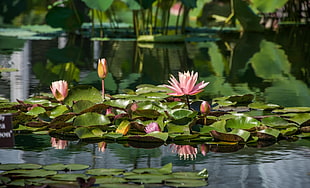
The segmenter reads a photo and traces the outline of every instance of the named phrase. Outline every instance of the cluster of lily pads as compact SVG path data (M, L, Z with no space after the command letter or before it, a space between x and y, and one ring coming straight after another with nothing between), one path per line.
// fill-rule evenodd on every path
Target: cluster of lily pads
M103 187L107 188L122 187L126 188L129 187L163 187L161 186L170 187L199 187L207 185L208 172L205 168L199 172L172 172L172 164L170 163L160 168L140 168L129 171L122 169L91 168L87 165L79 164L62 164L56 163L54 164L44 165L25 163L27 164L0 164L0 171L4 171L0 175L0 187L38 187L81 187L85 188L90 187Z
M161 85L139 85L135 91L126 94L106 95L104 101L100 91L90 85L79 85L70 89L65 99L60 102L49 94L33 97L17 103L12 103L6 100L0 100L0 113L12 113L14 129L16 133L48 134L56 138L69 139L79 139L87 141L136 142L145 145L149 143L159 145L166 143L189 142L224 144L256 144L260 141L269 141L274 142L280 139L303 138L310 138L310 107L282 107L278 105L254 102L254 96L250 94L239 96L222 97L213 99L211 111L207 114L199 112L202 101L193 96L189 99L167 95L172 90ZM146 127L154 122L160 127L155 131L147 133Z

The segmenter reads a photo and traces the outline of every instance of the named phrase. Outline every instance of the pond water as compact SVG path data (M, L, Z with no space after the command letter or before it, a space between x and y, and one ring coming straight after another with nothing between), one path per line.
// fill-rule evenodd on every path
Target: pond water
M90 84L100 89L100 83L97 77L96 67L98 58L106 57L109 67L109 75L106 81L107 93L113 94L130 91L140 84L161 84L166 83L171 73L176 75L178 71L194 70L199 72L199 79L211 82L201 96L208 101L215 97L252 93L256 95L256 100L287 106L310 106L310 54L309 47L310 41L309 28L301 26L297 28L285 28L276 34L244 33L240 35L235 33L221 33L197 34L184 43L164 44L157 44L138 43L132 40L117 39L106 41L95 41L76 36L62 36L48 40L23 40L14 38L16 46L9 52L5 49L0 55L0 67L18 69L12 72L1 72L0 83L0 97L4 97L14 101L18 99L23 100L32 95L44 92L49 92L49 86L52 81L62 79L68 80L72 85L78 84ZM73 163L86 164L94 168L117 168L130 169L150 167L160 167L171 162L175 171L199 171L205 168L209 171L208 187L307 187L310 183L310 144L309 139L302 139L295 141L281 141L268 146L253 147L245 146L228 151L215 145L208 145L207 153L203 153L200 145L189 146L197 152L185 159L178 152L175 145L163 145L157 148L147 149L114 143L104 143L105 149L100 143L89 144L76 141L56 142L50 136L42 135L15 135L15 146L7 148L0 148L0 163L31 163L46 164L61 163L66 164ZM0 39L6 41L9 37Z

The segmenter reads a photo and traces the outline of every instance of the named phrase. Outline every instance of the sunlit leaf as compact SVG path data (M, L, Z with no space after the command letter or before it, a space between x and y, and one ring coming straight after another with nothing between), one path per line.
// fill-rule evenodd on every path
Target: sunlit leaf
M87 175L83 174L58 174L51 176L51 179L55 180L64 181L76 181L76 178L82 178L87 179L88 177Z
M129 121L125 120L121 122L121 123L117 128L115 132L118 133L125 135L126 135L130 128L130 126L131 126Z
M100 176L106 176L113 175L115 176L121 174L126 170L122 169L108 168L107 168L97 168L93 169L90 169L86 171L86 174ZM98 182L97 182L95 183L100 183Z
M260 11L264 13L272 13L274 12L278 9L282 8L284 5L284 4L288 2L288 0L255 0L251 1L252 5L258 9Z
M74 126L84 126L101 125L106 125L111 123L108 117L105 116L101 114L90 112L88 112L76 117L73 123Z
M78 113L79 113L84 110L94 105L95 105L95 103L91 101L87 100L81 100L77 101L76 103L74 103L72 107L73 111L73 112Z
M242 117L238 117L231 119L227 120L226 125L227 128L231 128L244 129L250 129L254 127L256 127L260 125L260 122L257 120L251 117L241 116Z
M269 129L264 129L260 131L257 132L257 134L259 138L260 139L264 140L268 140L277 139L278 135L279 137L280 131L276 129L267 128Z
M291 126L296 126L296 124L292 123L289 122L280 117L274 116L270 117L266 117L261 120L263 124L265 124L267 126L275 128L285 128Z
M67 105L72 106L74 102L81 100L88 100L93 102L96 103L102 102L102 96L100 92L95 88L91 86L84 86L80 85L82 86L77 86L69 90L68 96L65 98L64 103Z

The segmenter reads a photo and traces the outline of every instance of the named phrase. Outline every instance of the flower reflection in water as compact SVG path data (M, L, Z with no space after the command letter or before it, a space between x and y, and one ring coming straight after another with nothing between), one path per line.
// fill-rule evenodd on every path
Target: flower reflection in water
M107 143L105 142L102 142L98 143L98 149L100 152L104 152L107 146Z
M51 142L51 146L55 148L56 149L65 149L67 147L68 143L68 141L66 140L62 140L57 138L51 137L51 141L49 142Z
M182 161L182 159L186 160L190 160L188 159L195 160L196 158L196 156L198 152L197 148L194 147L189 145L181 145L171 144L172 152L177 153L178 153L179 156Z

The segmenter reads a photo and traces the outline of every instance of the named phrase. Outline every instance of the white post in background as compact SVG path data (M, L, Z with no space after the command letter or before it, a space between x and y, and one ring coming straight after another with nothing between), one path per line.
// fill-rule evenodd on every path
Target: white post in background
M27 99L29 96L29 87L30 79L29 81L30 65L31 45L31 41L26 41L23 48L21 51L16 51L11 55L12 67L13 68L17 69L17 71L15 72L11 72L10 75L10 100L12 101L16 101L16 99L23 100Z

